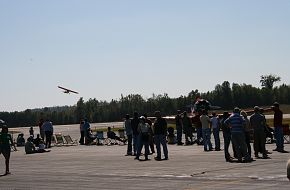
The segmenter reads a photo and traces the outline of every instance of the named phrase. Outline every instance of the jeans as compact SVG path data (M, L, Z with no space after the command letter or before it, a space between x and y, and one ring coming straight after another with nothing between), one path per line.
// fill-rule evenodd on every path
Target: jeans
M204 145L204 149L205 151L210 150L212 150L212 145L210 140L211 138L211 133L210 128L205 128L207 129L202 129L203 141Z
M251 157L251 143L250 145L251 140L250 133L251 132L247 131L245 133L245 139L247 147L247 150L250 157Z
M134 135L133 133L133 147L134 155L138 154L137 153L137 152L139 145L139 134Z
M284 143L283 132L283 128L282 126L280 127L275 126L274 131L274 133L276 141L277 150L284 150Z
M82 145L84 144L84 131L80 131L81 136L80 139L79 143Z
M213 132L215 143L215 149L218 150L220 149L220 142L219 131L219 127L215 127L217 128L213 128Z
M131 135L127 135L128 142L127 149L127 155L132 155L132 133Z
M46 147L49 148L51 147L51 140L53 133L50 131L45 131L46 141Z
M139 147L138 148L136 157L139 158L140 157L143 146L144 144L145 148L145 159L148 159L149 151L149 141L148 140L146 141L140 140Z
M229 149L230 144L231 140L231 133L226 131L223 131L224 143L224 149L225 159L228 160L230 158Z
M201 127L197 127L196 129L197 135L197 143L201 143L202 133L202 128Z
M176 128L177 132L177 143L181 143L182 141L182 126L178 126L177 124Z
M163 148L164 157L167 158L168 158L168 151L167 147L166 136L164 135L155 135L154 137L155 141L157 154L157 158L161 158L161 144Z
M231 134L232 136L232 141L234 148L236 151L237 157L239 161L243 159L241 158L244 157L246 161L247 160L251 159L250 158L250 157L247 151L247 147L246 143L245 136L244 132L236 132Z

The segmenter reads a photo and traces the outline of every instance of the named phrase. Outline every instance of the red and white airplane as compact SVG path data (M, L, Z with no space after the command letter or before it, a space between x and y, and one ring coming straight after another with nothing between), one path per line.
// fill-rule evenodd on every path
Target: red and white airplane
M67 93L67 94L71 93L80 94L77 92L72 90L59 86L57 87L59 88L63 90L64 90L63 93Z

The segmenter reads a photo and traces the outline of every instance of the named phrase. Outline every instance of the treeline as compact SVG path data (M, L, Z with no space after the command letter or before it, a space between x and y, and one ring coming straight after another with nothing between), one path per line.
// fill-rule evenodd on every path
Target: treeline
M263 106L268 106L277 101L282 104L290 104L290 86L285 84L272 88L267 87L259 88L253 87L252 85L232 83L231 85L227 80L221 84L216 85L215 90L204 93L201 93L197 90L193 90L185 96L181 96L177 98L170 98L168 94L158 95L153 94L151 98L145 99L140 94L133 94L126 96L121 95L121 98L117 100L111 100L110 102L91 99L85 102L81 97L76 104L77 105L71 106L55 107L39 109L28 109L22 112L0 112L0 118L7 122L8 126L12 127L27 126L32 126L37 125L38 120L41 118L45 119L49 118L55 125L79 123L81 118L86 118L91 122L102 122L121 121L124 116L128 113L132 116L133 112L137 111L140 113L147 113L148 116L152 116L156 110L160 110L165 115L175 114L177 109L185 110L189 110L190 105L194 104L196 97L201 97L208 100L213 105L220 106L225 110L230 110L236 106L243 108L252 107L256 105Z

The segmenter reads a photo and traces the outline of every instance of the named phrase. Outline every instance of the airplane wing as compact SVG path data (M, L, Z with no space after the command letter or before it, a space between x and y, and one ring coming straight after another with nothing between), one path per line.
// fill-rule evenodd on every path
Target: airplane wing
M78 94L78 92L72 90L59 86L57 87L65 91L63 92L65 93L70 93L70 92Z

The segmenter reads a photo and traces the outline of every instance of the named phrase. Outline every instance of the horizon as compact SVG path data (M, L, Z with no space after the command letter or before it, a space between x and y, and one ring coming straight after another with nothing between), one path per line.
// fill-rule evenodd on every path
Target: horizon
M212 91L217 84L227 81L241 84L245 83L260 88L260 75L273 74L282 78L279 84L290 85L290 35L290 1L284 0L276 2L269 0L239 0L235 1L225 0L215 1L209 0L199 1L183 0L179 2L172 0L145 1L123 0L93 1L70 0L42 2L34 0L16 2L0 1L0 22L3 26L0 32L0 63L1 73L0 78L2 82L0 112L5 111L11 112L29 109L58 106L75 105L81 96L86 102L89 98L106 101L131 94L140 94L144 98L157 94L167 93L169 97L178 97L196 89L202 92ZM79 92L79 95L72 94L68 95L63 93L57 86L62 86Z
M77 102L73 103L75 104L69 105L58 105L48 106L32 108L28 108L23 110L5 111L0 111L1 112L22 112L26 110L33 110L49 108L62 107L66 107L66 106L70 107L72 106L76 106ZM126 95L122 94L121 93L119 98L113 98L114 101L115 100L119 101L121 99L121 95L123 95L123 97L125 97L129 95L141 95L144 100L149 100L147 99L152 98L153 94L156 95L161 95L168 94L165 92L161 94L156 94L154 93L150 96L149 97L145 97L140 94L128 94ZM198 90L198 91L201 94L214 91L216 89L208 90L207 92L203 92L199 91L198 89L192 89L186 94L181 94L180 96L174 97L170 97L169 95L169 98L177 98L181 96L188 96L189 93L193 90ZM90 98L86 99L88 100L83 99L85 103L86 102L90 100L89 99L96 99L97 101L101 101L109 103L112 99L110 100L99 100L93 97ZM250 85L256 88L261 89L263 88L261 87L256 87L250 84L249 84L242 83L238 85L244 85L242 84L249 85ZM232 84L236 82L232 82L227 81L228 82L230 83L230 87L232 87ZM274 85L274 88L283 85L284 83L280 85ZM84 97L79 97L79 99L77 101L81 98L83 98ZM222 85L220 84L215 84L218 85ZM226 81L222 81L225 82L227 82ZM283 105L282 103L281 105Z

